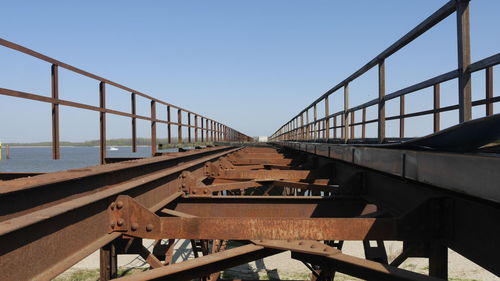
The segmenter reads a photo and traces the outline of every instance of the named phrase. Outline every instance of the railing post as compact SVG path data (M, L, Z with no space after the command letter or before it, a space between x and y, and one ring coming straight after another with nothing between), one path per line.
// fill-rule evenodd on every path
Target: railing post
M470 51L470 33L469 10L469 0L457 0L457 24L458 58L458 69L459 73L458 77L459 105L459 122L461 123L470 120L472 116L471 87L471 75L468 69L471 60Z
M355 119L355 111L351 111L353 112L350 112L350 138L353 139L355 138L355 125L354 127Z
M136 118L134 117L131 118L132 136L132 152L137 152L137 144L136 125ZM131 93L131 113L134 115L136 115L136 95L135 93Z
M305 132L306 130L305 134L306 133L305 139L308 140L309 140L310 136L309 130L310 132L309 123L309 110L306 110L306 125Z
M100 164L105 164L106 152L106 114L104 111L100 111ZM101 110L106 108L105 103L105 83L101 81L99 85L99 102Z
M337 116L336 116L334 117L333 118L333 128L334 126L333 133L333 138L336 139L337 137Z
M182 113L180 109L178 109L178 120L177 118L178 124L178 144L182 144L183 143L182 134Z
M150 104L151 108L151 112L150 110L151 116L151 152L152 156L155 156L157 150L156 149L156 102L153 100L151 100Z
M191 115L188 111L187 115L188 123L187 129L188 127L188 143L191 143Z
M436 111L440 108L440 84L435 84L433 87L433 111L434 109L433 116L433 128L434 132L438 132L440 129L440 112Z
M55 160L60 159L60 145L59 122L59 104L53 102L52 105L52 158ZM52 63L51 68L51 94L53 99L59 99L58 92L58 66Z
M344 142L347 143L349 138L348 132L349 124L348 116L349 112L348 113L349 105L349 86L350 85L346 84L344 86L344 103L343 122L343 134Z
M313 110L314 118L313 131L314 131L313 133L314 141L316 141L318 137L317 119L317 106L318 105L314 104L314 112Z
M301 140L304 140L305 136L304 138L304 113L301 113L300 124L301 127L300 132L301 136L300 137Z
M385 61L381 60L378 65L379 90L378 105L378 142L382 144L385 140Z
M201 128L200 132L201 140L202 144L204 141L204 119L202 116L200 119Z
M211 121L211 139L213 143L215 140L214 136L215 134L214 135L215 127L214 129L215 122L213 121Z
M194 133L195 143L199 142L198 141L198 116L196 115L194 115Z
M362 139L365 139L366 137L366 108L365 106L362 110Z
M167 133L168 143L171 144L171 107L169 106L167 106Z
M489 67L486 70L486 116L489 116L493 114L493 104L491 100L493 97L493 67Z
M206 136L206 142L210 142L209 135L209 120L207 119L205 119L206 127L206 132L205 130Z
M328 95L325 99L325 134L325 138L328 142L328 140L330 137L330 118L328 117L329 115L329 97Z
M400 120L399 128L400 138L404 138L405 134L405 122L404 117L402 117L405 113L405 95L401 95L403 96L400 96Z

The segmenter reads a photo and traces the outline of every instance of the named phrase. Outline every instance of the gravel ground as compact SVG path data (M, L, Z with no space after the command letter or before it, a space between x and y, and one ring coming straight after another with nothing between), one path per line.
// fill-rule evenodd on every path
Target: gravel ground
M223 272L221 276L224 279L256 279L267 280L271 279L294 280L309 280L310 276L310 271L303 263L296 260L291 259L290 252L284 252L279 254L229 269ZM449 250L449 279L455 281L500 281L499 277L485 270L468 260L453 251ZM75 273L84 270L95 273L95 269L99 268L99 254L96 252L91 255L77 264L56 280L73 280L68 277ZM118 264L121 269L131 269L140 270L148 267L142 258L133 255L120 255L118 259ZM174 262L177 263L187 259L193 258L191 247L188 240L177 240L175 247ZM403 263L400 267L405 269L414 271L425 274L428 274L428 260L424 258L410 258ZM359 257L364 257L362 243L358 241L345 241L343 249L344 253ZM396 257L401 250L402 246L402 242L390 241L385 243L386 250L390 261ZM343 281L352 280L360 280L349 276L341 274L337 274L335 280ZM93 275L87 279L77 279L82 281L95 280ZM150 246L152 241L145 240L144 245Z

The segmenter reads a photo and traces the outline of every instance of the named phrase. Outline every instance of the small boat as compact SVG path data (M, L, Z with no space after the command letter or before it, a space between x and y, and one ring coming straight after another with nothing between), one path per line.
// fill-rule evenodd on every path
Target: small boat
M112 151L117 151L120 150L116 147L110 147L109 150Z

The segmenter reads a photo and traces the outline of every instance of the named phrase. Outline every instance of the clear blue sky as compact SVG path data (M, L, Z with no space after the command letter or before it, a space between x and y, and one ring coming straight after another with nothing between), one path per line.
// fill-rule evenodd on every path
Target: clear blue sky
M0 7L2 11L0 37L22 45L161 99L210 117L250 135L269 135L312 101L356 70L419 23L446 2L434 0L328 1L284 1L1 1ZM452 15L431 31L386 61L387 93L456 68L456 16ZM50 140L50 105L0 96L0 140L5 142ZM0 46L0 87L50 96L50 65ZM476 61L500 51L500 27L498 16L500 0L474 0L471 4L472 61ZM98 138L98 113L61 108L61 140L78 141ZM98 82L60 70L60 98L98 105ZM376 70L372 70L351 85L351 105L357 105L377 96ZM130 137L130 122L127 118L108 117L108 138ZM407 112L431 107L430 91L425 90L407 98ZM108 88L108 106L121 110L129 110L129 94ZM430 132L430 118L408 120L408 135L422 135ZM456 103L456 80L443 86L443 105ZM484 76L482 72L473 79L475 99L484 95ZM341 109L341 94L331 97L331 113ZM456 112L442 118L444 128L456 122ZM139 136L149 137L148 123L140 122ZM138 113L149 115L148 104L140 101ZM388 116L396 112L397 104L388 104ZM388 133L397 135L394 124L389 124ZM165 130L161 125L158 130L159 137L165 137ZM473 114L480 116L485 109L479 107ZM165 108L158 108L159 115L164 114Z

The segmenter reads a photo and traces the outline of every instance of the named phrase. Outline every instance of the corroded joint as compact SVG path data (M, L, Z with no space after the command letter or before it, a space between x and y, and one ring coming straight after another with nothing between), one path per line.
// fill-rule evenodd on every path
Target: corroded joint
M108 209L109 211L110 222L109 227L110 232L121 232L130 236L137 237L146 237L161 230L160 218L150 211L141 205L131 197L124 195L119 195L115 201L111 203Z

